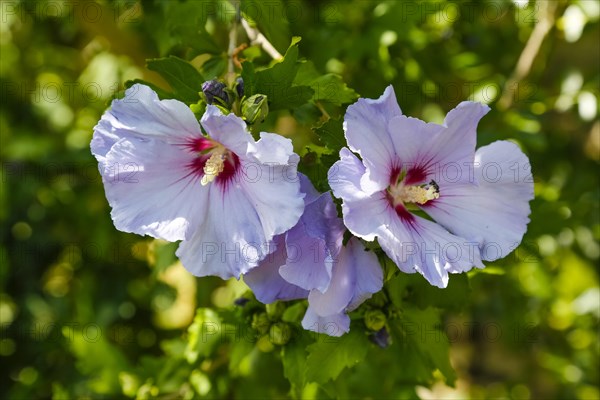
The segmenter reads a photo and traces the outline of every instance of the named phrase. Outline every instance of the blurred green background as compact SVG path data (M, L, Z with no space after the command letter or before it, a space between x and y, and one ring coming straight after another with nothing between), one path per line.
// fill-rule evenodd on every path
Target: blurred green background
M140 78L168 88L158 75L145 69L145 59L174 54L191 61L207 78L222 71L226 62L230 9L219 1L1 1L0 6L1 181L0 186L0 321L0 397L12 399L53 398L243 398L286 397L289 388L273 345L252 343L241 356L225 347L196 365L181 359L197 306L228 312L245 289L243 283L191 277L172 257L174 246L115 230L95 161L88 149L95 123L126 80ZM520 248L504 260L490 264L483 273L469 274L470 298L463 308L444 313L445 328L451 344L449 357L459 377L454 388L437 381L410 391L409 397L433 398L600 399L599 339L600 297L598 265L600 250L599 192L600 124L598 120L600 73L600 3L596 1L546 1L412 2L364 0L283 2L272 0L261 7L245 0L241 6L282 53L294 35L303 37L299 51L320 73L335 72L362 97L377 97L392 83L405 114L440 123L447 111L466 98L488 103L493 110L479 124L478 147L499 139L517 140L531 160L536 192L529 229ZM412 368L411 360L399 359L385 371L371 371L350 395L356 397L402 397L403 372ZM279 111L266 122L273 131L294 137L299 153L313 138L300 110L297 115ZM186 36L189 31L205 26L202 35ZM319 396L336 396L334 391L318 392ZM212 46L209 57L202 50Z

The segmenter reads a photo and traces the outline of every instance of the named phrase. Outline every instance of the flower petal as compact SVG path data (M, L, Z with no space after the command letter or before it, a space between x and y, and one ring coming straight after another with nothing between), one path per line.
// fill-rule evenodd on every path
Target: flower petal
M257 299L263 303L268 304L278 300L290 300L304 298L308 297L308 291L290 283L281 277L278 271L280 267L285 264L287 258L287 254L285 250L285 235L280 235L274 238L274 244L277 249L260 262L259 266L252 269L244 276L244 282L251 288Z
M341 221L337 216L337 211L329 193L325 193L316 200L306 205L304 213L297 225L286 233L286 245L288 257L286 264L279 271L282 277L289 282L308 290L316 289L323 292L328 288L331 280L333 261L337 256L341 247L343 236L345 230Z
M345 229L341 220L337 214L337 210L329 193L319 194L305 175L299 174L302 192L306 193L304 211L298 223L286 233L287 262L279 270L280 275L289 282L308 290L316 289L323 292L328 288L331 278L333 262L341 247Z
M383 273L376 255L372 252L367 250L358 239L353 237L348 242L344 250L350 252L350 257L356 272L356 282L354 290L354 294L350 302L347 307L346 311L351 311L355 309L372 295L382 289L383 285Z
M202 126L206 131L210 137L225 146L225 147L239 156L243 156L249 152L255 151L255 142L248 130L245 122L239 117L232 113L224 115L220 109L213 105L207 105L207 108L200 121Z
M477 244L449 233L445 229L433 222L413 215L410 220L405 221L394 215L395 211L390 208L390 216L388 224L379 232L378 241L384 251L403 272L410 273L419 272L427 279L430 284L443 288L447 286L448 280L448 273L456 273L468 271L474 266L483 268L477 249Z
M298 173L298 177L300 182L300 191L305 194L304 201L305 205L309 204L318 199L322 195L314 187L310 181L308 177L301 173Z
M399 170L403 170L410 174L414 170L419 170L421 176L414 178L410 184L418 184L424 181L428 181L435 172L433 165L428 168L429 160L429 144L439 133L445 129L443 126L432 123L427 123L418 119L401 115L390 120L388 128L390 132L398 159L394 165Z
M440 183L440 198L424 205L423 209L440 224L456 234L479 243L483 259L492 261L506 256L519 245L526 230L529 219L530 210L529 201L534 198L533 183L531 178L529 160L516 144L506 141L498 141L477 150L475 161L475 178L478 184L448 184Z
M354 291L356 283L356 273L350 252L343 249L333 266L332 277L328 289L323 293L317 290L313 290L309 293L308 300L315 313L321 316L327 316L343 312L354 296Z
M300 184L297 174L297 166L299 158L293 151L290 140L274 134L261 133L261 139L256 144L256 151L244 157L241 164L242 172L238 181L259 217L267 240L271 240L274 235L284 233L296 224L304 211L304 194L300 192Z
M396 158L392 141L388 128L388 122L394 117L402 114L397 102L393 86L388 86L379 99L366 99L362 98L348 108L344 120L344 126L345 136L350 149L360 155L366 167L367 172L361 180L361 185L364 191L371 193L385 188L389 184L390 168Z
M196 276L207 276L212 275L227 279L233 277L238 278L259 264L272 250L271 240L274 236L266 236L264 228L259 215L241 187L232 185L223 191L217 186L209 185L209 194L208 203L210 208L201 224L191 238L181 243L176 253L186 269Z
M131 135L149 138L150 137L158 138L173 143L182 143L188 138L201 136L201 129L192 111L182 102L170 99L166 100L160 100L155 92L146 85L136 84L127 89L123 99L113 101L109 110L103 115L99 125L103 124L102 120L107 121L110 128L110 132L120 137ZM97 134L103 134L101 129Z
M462 102L454 109L449 112L444 122L445 129L441 130L427 145L427 150L422 154L426 161L426 169L435 169L435 179L438 184L464 182L472 182L472 164L475 152L477 129L478 122L490 110L488 106L473 102Z
M337 337L341 336L345 333L349 332L350 326L350 318L343 312L327 316L321 316L316 313L310 305L309 306L302 321L302 325L304 329Z
M167 144L161 140L130 137L120 139L106 155L102 173L107 198L112 208L111 214L115 225L121 231L148 235L170 241L182 240L190 237L203 218L208 206L206 191L186 168L186 164L194 157L182 148Z
M344 223L349 230L355 235L369 241L374 240L377 232L384 222L389 204L383 192L380 192L370 195L362 191L360 184L360 177L365 173L365 168L357 157L347 149L343 148L340 152L340 160L335 163L328 172L328 180L335 196L343 200L342 208Z

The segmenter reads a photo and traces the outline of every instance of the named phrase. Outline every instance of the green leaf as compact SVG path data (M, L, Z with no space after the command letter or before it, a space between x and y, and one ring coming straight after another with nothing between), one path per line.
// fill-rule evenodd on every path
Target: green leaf
M346 103L350 103L356 100L358 97L357 93L352 89L347 87L340 76L333 74L327 74L318 78L311 82L310 86L315 92L312 100L328 102L339 106Z
M281 355L284 371L284 376L289 380L291 387L291 393L293 398L297 399L301 399L303 389L306 384L305 373L307 362L307 347L312 341L309 334L303 330L294 336L292 340L282 347Z
M190 363L195 363L199 356L209 356L220 339L222 327L221 321L219 317L213 310L206 308L199 308L192 324L188 329L188 344L185 353L186 360Z
M438 288L431 285L419 274L402 274L401 276L397 276L386 283L392 301L397 308L402 308L404 303L413 304L420 308L435 307L439 307L449 311L459 311L470 303L470 294L471 290L467 274L455 274L450 277L448 286L444 289Z
M312 99L314 101L330 103L338 106L355 101L359 95L352 89L348 87L339 75L331 73L320 75L312 62L308 61L300 65L297 75L293 83L300 85L309 85L314 91Z
M148 2L144 3L145 16L154 27L153 33L161 54L175 53L179 49L190 49L190 58L206 53L219 54L224 50L206 30L206 23L212 11L216 9L217 5L214 0L204 1L176 1ZM217 6L232 7L225 2ZM232 15L231 10L228 9L224 15Z
M220 56L215 56L208 59L202 66L202 70L203 74L208 80L217 78L222 75L225 71L227 67L227 57L222 55L218 55Z
M442 329L439 311L433 308L422 310L412 307L403 308L400 318L390 322L393 344L389 349L396 353L396 357L402 361L411 368L404 369L403 376L397 378L408 383L417 384L432 384L434 380L434 373L437 369L444 375L447 384L453 385L456 379L456 375L450 363L449 356L449 342L445 333Z
M247 375L251 367L251 356L256 347L254 338L245 336L243 332L238 332L239 338L238 340L233 340L231 343L229 363L229 370L233 377L234 376Z
M338 155L341 148L347 146L343 128L343 121L340 119L334 119L332 118L320 126L313 129L323 144L330 150L332 154Z
M335 378L346 368L351 367L362 361L365 356L370 345L367 339L359 329L351 329L350 332L340 337L331 337L324 335L319 335L317 342L307 347L309 354L306 363L306 381L311 382L324 383Z
M202 83L205 81L202 75L189 63L175 56L170 56L167 58L151 59L146 61L148 69L159 73L170 85L176 98L188 104L196 103L200 98L199 93L202 89Z
M319 154L314 151L310 150L301 158L301 161L298 167L300 171L308 177L318 191L323 192L327 191L330 189L328 181L328 172L330 168L339 158L338 154Z
M275 64L272 67L257 71L252 63L248 62L243 63L242 76L244 80L245 90L245 95L248 97L255 94L263 94L267 95L269 103L269 110L273 111L281 109L289 109L301 106L309 101L314 93L313 89L305 85L292 85L299 66L297 62L299 37L294 37L282 61Z

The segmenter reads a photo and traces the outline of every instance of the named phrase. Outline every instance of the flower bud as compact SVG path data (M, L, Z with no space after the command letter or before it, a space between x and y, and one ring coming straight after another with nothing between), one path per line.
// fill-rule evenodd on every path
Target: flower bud
M391 338L386 328L385 327L370 336L370 340L382 348L387 348L391 343Z
M270 327L269 336L272 343L276 345L283 345L290 341L292 331L289 325L283 322L279 322L274 324Z
M209 104L217 103L219 105L229 107L230 97L226 90L227 86L224 83L217 80L210 80L212 81L207 81L202 84L202 90L206 98L206 102Z
M248 124L252 124L256 122L261 122L265 119L268 114L268 103L266 95L257 94L250 97L246 99L242 102L242 114L243 118Z
M236 80L235 87L235 89L239 99L242 99L244 95L244 82L242 77L238 77Z
M386 316L382 311L378 310L370 310L365 313L364 321L365 319L365 325L370 329L374 331L379 331L385 326L386 322Z
M267 333L269 330L270 325L270 321L266 313L259 313L253 315L252 320L251 327L260 333L263 334Z
M285 310L286 306L285 308L285 304L279 301L275 301L277 302L271 303L266 305L266 311L271 320L279 320Z

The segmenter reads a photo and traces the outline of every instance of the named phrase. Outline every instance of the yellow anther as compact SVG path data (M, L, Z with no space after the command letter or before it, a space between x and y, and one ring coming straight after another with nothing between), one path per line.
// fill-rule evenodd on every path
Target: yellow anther
M201 180L201 185L204 186L208 184L214 180L224 169L224 164L225 158L222 152L214 152L211 156L206 162L203 169L204 174Z
M395 205L403 203L411 203L424 204L431 200L438 199L439 197L439 191L433 186L424 187L418 186L406 186L401 184L396 186L390 187L389 192L392 197L393 197Z

